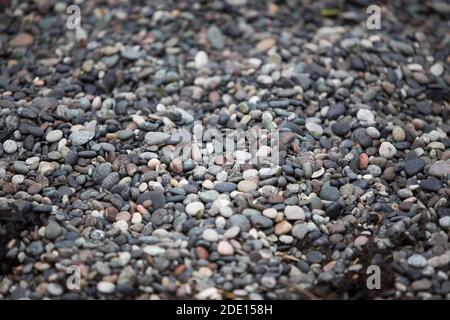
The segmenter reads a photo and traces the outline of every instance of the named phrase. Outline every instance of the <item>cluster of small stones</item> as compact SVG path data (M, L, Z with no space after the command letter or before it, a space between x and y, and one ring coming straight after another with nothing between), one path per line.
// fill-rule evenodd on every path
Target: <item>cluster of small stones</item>
M307 7L300 1L273 2L240 0L212 1L80 1L82 30L66 30L68 1L37 0L18 3L0 16L0 228L2 258L15 259L17 263L0 277L0 298L61 299L108 298L164 299L169 298L221 299L398 298L441 299L450 298L450 205L449 72L448 3L411 1L397 6L384 5L381 30L366 29L366 1L345 1L343 7L333 8L334 1L311 1ZM191 128L194 121L202 121L207 136L223 129L259 128L280 131L280 164L224 164L225 155L211 155L212 140L192 149L192 154L213 156L213 164L205 165L172 152L178 142L173 133L180 128ZM24 215L37 217L35 224L10 237L4 221L20 221ZM381 291L366 288L366 268L377 264L381 271ZM75 265L81 277L79 291L66 286Z

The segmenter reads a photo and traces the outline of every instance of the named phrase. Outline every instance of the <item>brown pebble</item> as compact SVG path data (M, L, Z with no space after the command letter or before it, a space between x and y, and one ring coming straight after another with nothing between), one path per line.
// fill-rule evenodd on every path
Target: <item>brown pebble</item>
M203 259L207 260L209 256L209 255L208 251L204 248L200 246L198 246L197 248L196 246L195 252L196 250L196 254L199 259Z
M31 34L27 33L19 33L11 42L11 46L16 47L26 47L30 46L34 42L34 38Z
M359 157L359 169L363 170L367 169L369 163L369 159L367 154L365 153L361 153Z

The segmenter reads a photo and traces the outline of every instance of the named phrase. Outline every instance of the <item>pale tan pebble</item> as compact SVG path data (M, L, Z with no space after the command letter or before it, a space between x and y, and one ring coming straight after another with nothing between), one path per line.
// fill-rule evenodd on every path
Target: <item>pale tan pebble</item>
M292 230L292 225L288 222L285 220L282 221L275 225L274 232L276 235L280 235L285 234Z
M229 256L234 254L234 249L232 245L227 241L220 241L218 244L217 248L217 252L221 255L225 256Z
M121 220L126 221L130 221L131 219L131 215L130 213L126 211L121 211L123 212L119 212L116 217L116 221L120 221Z
M132 217L131 219L131 223L136 224L141 223L142 221L142 217L140 213L139 212L135 212Z

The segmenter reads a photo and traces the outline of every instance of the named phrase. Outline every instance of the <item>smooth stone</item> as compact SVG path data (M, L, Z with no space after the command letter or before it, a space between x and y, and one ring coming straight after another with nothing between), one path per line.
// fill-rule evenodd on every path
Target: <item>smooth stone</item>
M201 202L196 201L188 204L185 209L186 213L187 213L192 216L196 216L203 213L204 209L204 204Z
M165 205L166 201L164 193L159 191L147 191L142 194L138 195L137 199L137 203L140 204L147 200L151 200L152 202L152 208L155 210L161 208Z
M221 182L223 183L219 183L214 186L214 189L220 193L228 193L233 191L236 190L237 186L235 183L227 182Z
M434 177L430 177L421 181L420 186L423 190L433 192L437 192L442 188L442 184L438 179Z
M50 295L54 296L58 296L62 295L64 291L62 286L59 284L55 283L51 283L47 286L47 290Z
M264 216L265 216L271 219L275 219L277 217L278 213L276 209L272 208L268 208L266 209L262 212Z
M111 164L104 162L106 163L101 163L97 166L94 168L93 172L92 177L95 183L100 184L101 184L104 179L112 172L112 168Z
M340 215L342 211L343 208L341 204L337 202L333 202L332 204L328 206L325 212L328 217L330 217L330 219L337 219Z
M83 129L77 132L72 133L69 137L69 139L72 143L73 145L78 146L83 145L87 143L93 139L95 135L95 133L91 131Z
M374 114L370 110L366 109L359 109L357 113L357 118L361 124L368 125L373 125L375 122Z
M346 120L342 120L332 124L331 128L334 134L335 134L342 137L346 136L350 131L351 129L351 124Z
M218 198L220 194L215 190L207 190L209 191L200 192L198 195L200 200L206 203L211 202L212 202Z
M304 211L301 207L297 206L286 206L284 210L284 214L287 220L305 220L305 215Z
M448 175L450 175L450 163L446 161L442 160L440 160L435 162L430 166L429 170L429 174L439 178L444 177Z
M229 228L234 226L238 226L242 232L247 232L250 230L251 226L250 222L247 217L242 214L233 214L228 220L226 226Z
M219 240L219 236L217 232L215 230L211 229L207 229L203 231L202 236L203 239L210 242L216 242Z
M380 145L379 150L380 157L381 156L388 159L389 159L393 158L396 154L397 152L396 148L389 142L384 142Z
M17 145L16 141L8 139L9 140L4 141L3 144L3 149L5 153L11 154L17 151Z
M247 180L242 180L244 181L239 182L237 187L239 191L247 193L250 192L255 191L257 188L257 186L255 182Z
M439 224L442 228L446 229L450 229L450 216L444 216L439 219Z
M443 74L444 69L441 63L436 63L431 66L430 71L434 76L439 77Z
M195 55L195 59L194 60L196 68L199 69L205 68L207 67L209 62L207 53L204 51L200 51Z
M218 50L222 50L225 44L225 38L220 29L215 25L211 25L207 30L207 34L209 42L213 48Z
M116 186L119 182L120 178L119 173L115 172L112 172L105 177L101 183L101 187L105 190L111 191L112 188Z
M417 254L414 254L410 256L407 261L409 265L415 268L422 268L426 267L428 263L426 258L421 255Z
M100 293L107 294L111 294L115 292L116 288L114 284L110 282L104 281L100 281L97 285L97 289Z
M403 141L405 140L406 136L404 130L400 127L396 126L398 127L394 127L392 133L393 140L398 142Z
M227 241L221 241L219 243L218 242L217 251L220 255L225 256L229 256L234 254L234 247Z
M14 162L13 167L16 173L23 174L29 173L28 172L30 168L24 161L20 161L18 160Z
M291 232L294 237L300 239L300 240L304 239L304 238L308 232L308 228L306 224L300 223L302 224L295 224Z
M423 159L417 158L418 159L414 159L406 161L404 169L406 174L410 177L415 175L418 173L425 167L426 163Z
M63 234L64 230L60 225L54 222L50 222L46 227L44 232L44 236L48 239L50 240L54 240Z
M171 137L171 135L167 133L161 132L147 132L145 136L145 142L149 145L155 145L160 146L158 145L163 145L167 144Z
M306 128L313 136L318 137L322 135L323 133L323 129L320 125L313 122L307 122L305 125Z
M335 201L339 200L340 196L339 190L335 187L334 187L327 184L323 186L320 192L320 197L322 200Z
M63 136L63 132L60 130L51 130L46 136L46 138L45 138L48 143L53 143L57 142L61 140Z
M282 235L287 233L292 230L292 226L288 221L284 220L275 225L274 229L274 233L277 235Z
M254 214L250 216L250 220L252 224L255 228L267 229L273 226L273 223L272 219L270 219L260 214Z

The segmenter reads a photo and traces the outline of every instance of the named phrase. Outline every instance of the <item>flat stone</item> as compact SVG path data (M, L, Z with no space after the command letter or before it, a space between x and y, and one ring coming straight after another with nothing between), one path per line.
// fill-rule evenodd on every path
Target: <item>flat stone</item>
M86 144L94 138L95 134L94 132L87 130L83 129L81 130L73 133L69 136L69 140L71 141L74 146L78 146Z
M440 178L450 175L450 164L448 161L440 160L435 162L430 166L429 170L429 174Z
M167 144L170 139L171 135L167 133L161 132L147 132L145 136L145 142L149 145L155 145L160 146L158 145L163 145Z
M10 139L3 142L3 149L5 153L11 154L17 151L17 145L16 141Z
M17 35L16 35L12 41L11 42L11 46L16 47L28 47L32 45L34 41L34 37L31 34L27 33L21 33Z
M100 293L107 294L111 294L115 292L115 286L113 283L105 281L99 281L97 285L97 289Z
M442 187L442 183L437 178L431 177L421 181L420 185L423 190L433 192L438 192Z
M305 220L305 215L304 211L301 207L297 206L288 206L290 205L286 206L284 210L284 214L287 220Z
M421 171L425 166L426 162L422 159L418 158L419 159L414 159L406 161L404 169L406 174L410 177L415 175Z
M300 240L304 239L304 238L308 232L308 228L306 224L301 223L299 224L295 224L293 227L292 232L291 232L294 237L300 239Z
M257 188L257 186L255 182L247 180L242 180L244 181L239 182L237 187L239 191L247 193L250 192L255 191Z
M63 132L60 130L51 130L46 136L46 138L45 138L48 143L53 143L57 142L62 139L63 135Z

